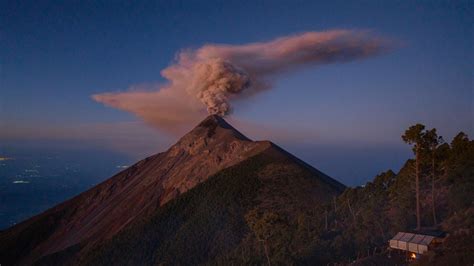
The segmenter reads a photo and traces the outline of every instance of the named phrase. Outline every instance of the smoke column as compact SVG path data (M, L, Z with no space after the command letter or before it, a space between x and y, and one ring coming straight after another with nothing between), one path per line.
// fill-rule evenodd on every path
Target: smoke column
M207 44L196 50L184 50L177 54L174 64L162 70L161 74L168 82L163 85L150 86L144 89L131 88L126 92L107 93L92 95L93 99L106 105L133 113L147 122L166 131L178 131L184 126L189 123L198 121L202 117L204 108L210 114L217 114L223 116L231 112L231 103L234 99L247 98L260 92L272 88L272 82L279 75L310 65L319 65L357 60L375 56L390 50L390 41L374 36L367 31L341 30L332 30L321 32L310 32L278 38L273 41L236 45Z

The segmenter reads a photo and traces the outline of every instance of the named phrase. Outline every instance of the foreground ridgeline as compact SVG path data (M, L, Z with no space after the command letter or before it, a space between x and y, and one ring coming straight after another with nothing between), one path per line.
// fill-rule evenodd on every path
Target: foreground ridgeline
M407 161L398 174L390 170L379 175L364 186L348 188L268 141L251 141L218 116L209 116L165 152L146 158L93 188L69 200L0 233L0 265L185 265L208 264L234 265L324 265L331 263L362 265L401 265L413 262L426 265L473 265L474 231L474 143L463 133L458 134L449 145L436 135L436 130L425 130L423 124L410 127L403 136L403 140L412 145L416 159ZM414 236L427 229L447 232L441 243L434 245L433 239L424 235L421 242L403 241L402 236ZM422 256L412 260L390 249L389 244L402 251L405 242L418 244L417 251ZM412 232L401 235L396 232Z
M390 170L379 175L372 181L361 187L349 188L335 200L329 214L335 234L324 247L339 253L342 262L356 261L355 265L402 265L413 263L420 265L472 265L474 261L474 141L469 139L467 135L461 132L448 144L436 134L436 129L426 130L424 125L418 124L407 129L402 137L405 142L412 145L415 158L408 160L397 174Z

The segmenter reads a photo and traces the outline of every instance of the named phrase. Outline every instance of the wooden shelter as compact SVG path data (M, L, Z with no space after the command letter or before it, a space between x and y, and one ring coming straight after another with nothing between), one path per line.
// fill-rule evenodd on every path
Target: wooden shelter
M444 237L444 232L432 232L426 233L418 232L420 233L398 232L393 238L389 240L389 244L390 248L395 249L402 250L413 253L417 255L421 255L441 243Z

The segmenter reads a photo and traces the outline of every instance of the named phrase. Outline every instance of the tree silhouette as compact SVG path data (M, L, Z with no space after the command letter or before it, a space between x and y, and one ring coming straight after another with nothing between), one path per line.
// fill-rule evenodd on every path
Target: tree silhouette
M402 136L403 140L410 145L413 145L413 151L415 155L415 176L416 198L416 215L417 225L416 230L420 230L421 226L420 205L420 200L419 183L420 177L421 171L420 173L421 154L423 147L424 136L424 132L425 126L421 124L417 124L408 128Z
M268 265L271 266L270 255L268 241L277 233L279 228L280 218L276 213L264 211L261 215L257 210L253 210L245 215L247 223L255 235L256 239L263 244L264 250Z
M437 135L436 128L433 128L425 133L423 137L428 153L431 158L431 172L432 182L431 193L432 209L433 223L436 227L437 223L436 209L435 198L435 189L436 167L436 151L439 145L444 142L442 137Z

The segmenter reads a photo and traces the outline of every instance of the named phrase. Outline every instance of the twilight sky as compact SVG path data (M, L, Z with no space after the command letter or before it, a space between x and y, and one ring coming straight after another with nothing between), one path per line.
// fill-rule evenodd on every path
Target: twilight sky
M232 101L233 112L227 120L251 138L272 140L319 169L349 185L360 184L370 179L377 173L390 168L397 170L410 153L410 148L401 142L400 135L410 124L420 122L435 128L448 139L461 130L474 137L473 44L474 4L470 1L335 1L323 3L315 1L158 1L133 4L116 1L112 4L99 1L70 1L64 4L45 1L5 1L0 4L0 51L1 55L0 112L0 152L37 142L60 146L74 143L127 154L134 160L165 149L181 135L144 122L133 114L104 105L92 99L92 95L133 90L156 90L167 85L161 71L177 63L176 56L183 51L199 51L205 44L239 47L252 43L265 43L282 37L314 32L325 32L343 29L349 32L369 32L369 37L390 40L390 50L361 58L328 64L309 64L271 77L271 87L243 100ZM181 130L191 129L195 124L188 122ZM73 150L79 147L75 144L68 148Z

